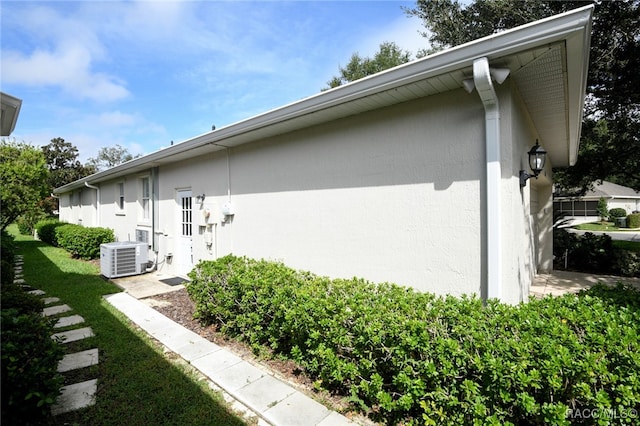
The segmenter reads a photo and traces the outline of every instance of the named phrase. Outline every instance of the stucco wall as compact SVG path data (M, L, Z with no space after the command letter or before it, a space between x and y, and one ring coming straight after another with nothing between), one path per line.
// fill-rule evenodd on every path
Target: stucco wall
M186 249L180 242L180 213L176 198L179 190L190 190L193 196L193 234L191 248L194 263L201 259L212 259L229 254L280 260L291 266L334 277L361 277L377 282L389 281L436 293L486 295L486 234L484 110L477 95L459 90L338 120L330 123L163 166L158 168L157 244L159 267L161 273L185 275L190 268L181 268L176 256ZM501 123L503 299L514 304L526 298L537 263L551 258L545 210L550 207L550 166L539 180L530 180L525 188L519 188L519 169L528 169L526 152L535 142L536 132L515 89L508 83L497 88L500 98ZM100 184L100 224L115 229L117 240L134 240L136 228L150 229L151 223L140 220L140 177L149 176L148 172ZM222 221L222 206L231 199L236 213L230 221ZM117 184L125 184L125 209L117 209ZM204 203L196 203L195 196L205 194ZM201 214L204 209L210 212L208 220Z
M229 153L231 196L236 212L232 223L214 225L215 244L209 248L194 229L193 250L196 258L221 256L228 253L281 260L292 266L335 277L360 276L377 282L392 281L422 290L456 294L480 293L483 250L481 242L480 180L483 172L483 120L482 107L476 97L461 90L368 113L233 149ZM191 188L194 194L206 193L205 207L217 214L227 198L227 153L220 153L160 168L160 220L165 250L172 250L175 237L175 195L178 188Z

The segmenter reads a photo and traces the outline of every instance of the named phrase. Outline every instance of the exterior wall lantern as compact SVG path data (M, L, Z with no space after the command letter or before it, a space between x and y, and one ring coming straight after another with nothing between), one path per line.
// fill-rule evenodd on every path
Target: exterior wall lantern
M205 194L204 193L201 195L197 195L196 198L196 203L197 201L200 205L201 204L203 203L205 198Z
M526 183L529 178L533 177L537 178L540 173L544 168L546 160L546 150L540 146L538 141L536 138L536 145L530 149L528 153L529 159L529 164L531 171L532 169L533 174L531 175L524 170L520 170L519 176L520 178L520 186L525 188Z

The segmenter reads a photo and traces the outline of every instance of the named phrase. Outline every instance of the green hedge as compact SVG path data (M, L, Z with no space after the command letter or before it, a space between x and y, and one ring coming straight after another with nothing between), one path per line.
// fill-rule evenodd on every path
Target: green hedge
M635 290L619 287L606 297L600 288L582 294L536 300L516 307L491 301L485 305L475 297L439 297L391 284L376 285L360 279L334 280L291 269L280 263L228 256L215 261L201 261L191 273L187 291L196 304L196 316L204 322L216 324L221 332L248 342L258 351L267 346L277 354L293 359L313 377L317 386L347 396L355 406L369 413L374 420L387 423L454 424L569 424L569 410L578 408L627 410L640 405L640 337L640 294ZM634 419L622 419L621 423L633 423Z
M72 224L66 224L55 228L55 234L58 245L71 253L73 257L85 259L93 259L100 257L100 244L112 242L115 240L113 230L105 228L90 228Z
M640 213L633 213L627 216L627 227L632 228L640 228Z
M48 219L36 223L36 229L39 239L49 244L60 247L71 253L73 257L85 259L93 259L100 257L100 244L114 242L115 237L112 229L95 227L91 228L78 225L61 222L56 219Z
M40 221L36 223L35 228L38 238L42 241L46 243L55 246L59 246L56 237L56 228L64 225L67 223L51 218L53 219L45 219Z
M1 354L2 422L8 424L39 424L48 416L63 383L63 378L57 371L58 362L62 359L64 351L63 346L49 337L54 333L53 325L56 320L41 316L44 302L40 299L27 293L17 285L3 285L1 295L2 299L0 343L2 348Z
M609 220L613 222L617 218L622 217L626 217L627 213L625 209L623 208L613 208L609 210Z

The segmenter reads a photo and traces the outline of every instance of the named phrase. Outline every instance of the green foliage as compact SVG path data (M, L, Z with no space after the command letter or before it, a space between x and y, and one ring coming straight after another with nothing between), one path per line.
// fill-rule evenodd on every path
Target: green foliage
M439 297L391 284L376 285L360 279L334 280L291 269L279 263L227 256L216 261L201 261L192 272L186 289L196 304L196 316L205 322L216 324L222 332L248 342L258 351L267 346L277 354L296 360L316 381L316 385L347 396L355 406L367 411L375 420L386 423L465 424L568 424L567 408L630 409L640 405L640 376L629 372L640 371L640 313L637 305L638 291L620 287L603 295L603 289L557 298L547 298L516 306L490 301L486 305L476 297Z
M50 172L49 180L47 181L50 191L81 178L89 175L95 172L95 167L82 165L78 159L79 155L78 148L69 142L67 142L62 138L53 138L49 144L42 147L42 151L45 157L47 166Z
M55 228L55 238L58 245L70 253L74 257L84 259L94 259L100 256L100 244L116 241L112 229L102 228L90 228L72 224L65 224Z
M602 197L600 197L598 201L597 208L597 212L600 218L604 221L608 216L608 204L606 199Z
M609 220L613 222L615 218L623 217L627 217L627 213L625 209L623 208L613 208L609 210Z
M633 213L627 216L627 226L630 228L635 229L640 228L640 213Z
M383 42L380 46L373 58L362 58L358 53L354 53L346 67L339 67L340 76L334 76L331 80L327 82L327 89L337 87L342 85L380 72L411 61L411 53L404 51L393 42Z
M4 231L0 231L0 282L2 286L13 283L14 277L14 264L16 249L13 237L3 230Z
M44 305L40 298L26 293L19 285L3 283L1 292L2 304L1 318L2 324L1 331L2 419L3 423L12 424L36 424L48 414L50 406L54 403L62 383L62 378L57 371L58 362L63 357L63 347L56 341L51 339L54 321L40 315Z
M52 218L43 220L36 223L35 229L40 240L46 243L55 246L59 246L56 238L56 228L60 226L65 225L65 222L61 222L57 219Z
M139 157L140 155L133 156L127 149L118 144L111 147L102 147L95 158L90 158L87 163L89 165L93 167L97 171L105 170Z
M16 221L19 231L23 235L33 235L35 227L38 222L47 218L47 214L43 210L39 209L35 209L20 216Z
M27 144L2 139L0 146L0 194L0 229L3 230L21 215L39 208L38 204L46 193L46 182L48 174L43 154L39 149Z

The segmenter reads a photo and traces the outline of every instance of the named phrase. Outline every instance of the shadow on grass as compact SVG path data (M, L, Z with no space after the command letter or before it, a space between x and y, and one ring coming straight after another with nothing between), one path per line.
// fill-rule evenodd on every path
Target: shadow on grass
M85 320L84 326L90 326L96 335L77 344L68 344L71 351L80 350L84 347L99 349L99 365L90 368L98 380L96 405L78 411L57 416L51 419L49 424L136 425L243 425L243 421L230 412L223 400L208 388L205 382L196 382L185 369L169 361L144 333L129 326L126 319L103 299L104 295L119 292L119 288L99 275L98 267L88 262L71 259L66 251L32 240L16 240L20 252L24 257L24 276L27 283L33 287L45 291L47 297L59 297L63 303L68 305L74 310L63 315L81 315Z

